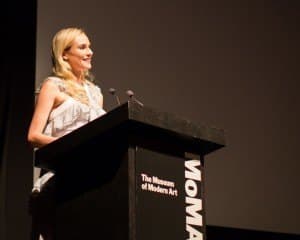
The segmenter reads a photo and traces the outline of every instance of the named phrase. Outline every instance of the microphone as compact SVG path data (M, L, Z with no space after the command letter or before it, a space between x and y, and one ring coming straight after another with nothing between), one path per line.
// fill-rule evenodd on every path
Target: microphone
M127 89L126 93L129 97L131 101L132 100L137 103L141 106L143 107L145 105L142 103L134 97L134 94L132 90L128 90Z
M114 88L110 88L109 91L111 95L112 93L113 97L114 95L118 104L119 105L120 105L120 101L118 95L116 95L116 90Z

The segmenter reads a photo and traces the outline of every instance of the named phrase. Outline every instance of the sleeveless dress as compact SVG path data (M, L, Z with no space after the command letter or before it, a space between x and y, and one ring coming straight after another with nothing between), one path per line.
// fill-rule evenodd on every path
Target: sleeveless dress
M106 113L100 106L99 102L102 97L101 89L91 82L83 84L89 101L89 105L84 104L76 100L70 96L60 105L52 111L49 117L45 128L43 132L44 134L55 137L61 137L86 124L91 121L92 121ZM50 178L54 176L54 172L47 172L38 178L34 183L32 191L36 191L40 192L43 186ZM50 81L56 84L61 92L65 92L65 81L57 77L49 77L44 81Z

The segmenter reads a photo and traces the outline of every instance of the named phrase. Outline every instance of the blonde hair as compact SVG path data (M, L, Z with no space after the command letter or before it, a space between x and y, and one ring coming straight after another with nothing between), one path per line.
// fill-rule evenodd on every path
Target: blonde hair
M83 103L88 105L89 101L84 87L75 82L74 79L76 78L72 71L72 69L69 63L63 59L64 52L70 49L76 37L82 35L86 35L83 29L79 28L64 28L57 32L53 38L52 43L52 69L54 74L60 78L65 81L65 87L66 93L75 99ZM84 74L85 81L90 84L91 77L89 71L86 71Z

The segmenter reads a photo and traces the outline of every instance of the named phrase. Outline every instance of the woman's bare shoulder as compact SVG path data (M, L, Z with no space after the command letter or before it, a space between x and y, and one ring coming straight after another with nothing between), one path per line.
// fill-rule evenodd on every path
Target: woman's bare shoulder
M60 78L51 76L44 79L40 85L40 86L37 92L39 94L42 89L55 90L63 91L65 90L64 81Z

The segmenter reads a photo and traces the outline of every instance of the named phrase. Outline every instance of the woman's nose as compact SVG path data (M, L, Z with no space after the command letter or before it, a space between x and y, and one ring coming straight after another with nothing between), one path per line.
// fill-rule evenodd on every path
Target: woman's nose
M93 52L91 48L89 48L88 51L88 55L93 55Z

